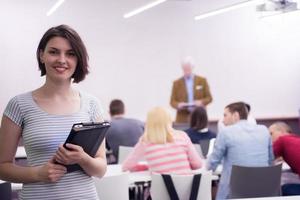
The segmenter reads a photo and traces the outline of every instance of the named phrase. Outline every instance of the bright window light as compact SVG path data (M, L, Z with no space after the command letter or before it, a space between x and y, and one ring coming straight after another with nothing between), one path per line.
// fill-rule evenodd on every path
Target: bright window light
M158 5L167 1L168 0L157 0L153 2L141 7L134 10L125 14L125 15L122 16L125 18L129 18L142 12L153 7Z
M205 13L199 15L194 17L195 20L198 20L213 16L227 12L234 10L251 5L257 5L258 3L262 3L262 0L250 0L235 4L234 4L230 6L225 7L215 10Z
M53 6L47 13L47 16L49 16L55 12L59 6L61 6L64 2L64 0L58 0Z

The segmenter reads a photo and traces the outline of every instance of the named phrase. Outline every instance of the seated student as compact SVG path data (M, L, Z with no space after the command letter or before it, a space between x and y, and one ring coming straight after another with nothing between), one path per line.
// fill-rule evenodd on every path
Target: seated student
M248 112L244 103L240 102L236 102L226 106L224 110L224 124L227 126L217 135L213 151L206 162L208 170L216 170L217 166L223 161L223 168L218 188L216 200L221 200L226 199L229 195L229 185L232 165L253 166L259 167L260 166L267 166L272 164L273 158L272 144L270 135L268 130L265 126L261 125L252 124L247 121L247 116Z
M272 136L273 144L273 148L274 154L276 158L282 157L285 162L291 167L292 173L283 173L283 179L287 179L282 187L282 192L283 196L294 195L300 195L300 158L299 154L300 150L300 136L291 133L291 129L286 123L282 122L276 122L270 126L269 130Z
M190 128L186 130L185 131L191 139L192 143L199 144L199 141L202 140L208 140L216 137L216 133L208 129L208 118L206 110L204 107L197 107L192 113L190 123Z
M201 159L193 145L190 139L185 132L173 129L171 117L167 110L161 107L155 107L149 111L147 117L145 125L145 132L139 141L123 163L122 167L124 171L130 170L131 171L135 171L139 161L144 157L148 164L149 170L154 172L161 173L186 174L192 173L191 170L200 168L202 165Z
M122 100L118 99L115 99L110 102L109 110L111 118L111 126L108 130L106 138L107 146L107 147L111 149L113 154L115 158L115 160L118 160L118 152L119 146L129 146L133 147L138 141L141 135L143 134L144 130L144 123L136 119L126 118L125 115L125 106Z

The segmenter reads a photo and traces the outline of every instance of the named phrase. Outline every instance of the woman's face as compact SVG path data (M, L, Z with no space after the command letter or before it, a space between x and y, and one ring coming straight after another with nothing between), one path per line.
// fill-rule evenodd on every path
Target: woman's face
M78 59L68 40L64 38L60 37L52 37L48 42L44 50L40 54L40 58L41 62L45 64L46 74L47 78L48 78L55 81L55 82L70 81L72 76L74 73L77 65Z

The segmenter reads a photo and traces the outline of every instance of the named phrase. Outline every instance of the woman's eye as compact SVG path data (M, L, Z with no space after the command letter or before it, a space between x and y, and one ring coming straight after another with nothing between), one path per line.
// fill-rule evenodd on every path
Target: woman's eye
M54 55L58 53L58 52L54 50L50 50L49 53L50 54Z
M71 57L72 57L76 56L74 52L69 52L67 55Z

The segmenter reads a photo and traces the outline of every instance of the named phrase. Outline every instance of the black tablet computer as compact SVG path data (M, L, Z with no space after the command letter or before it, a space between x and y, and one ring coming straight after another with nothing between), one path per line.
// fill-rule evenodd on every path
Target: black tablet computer
M82 147L84 151L92 157L94 157L97 152L98 149L104 139L108 129L110 126L109 122L92 122L88 123L79 123L73 124L72 128L64 144L64 146L67 150L66 143L69 143L77 145L78 145ZM72 172L78 170L82 170L82 169L78 164L75 164L71 165L67 165L67 172Z

